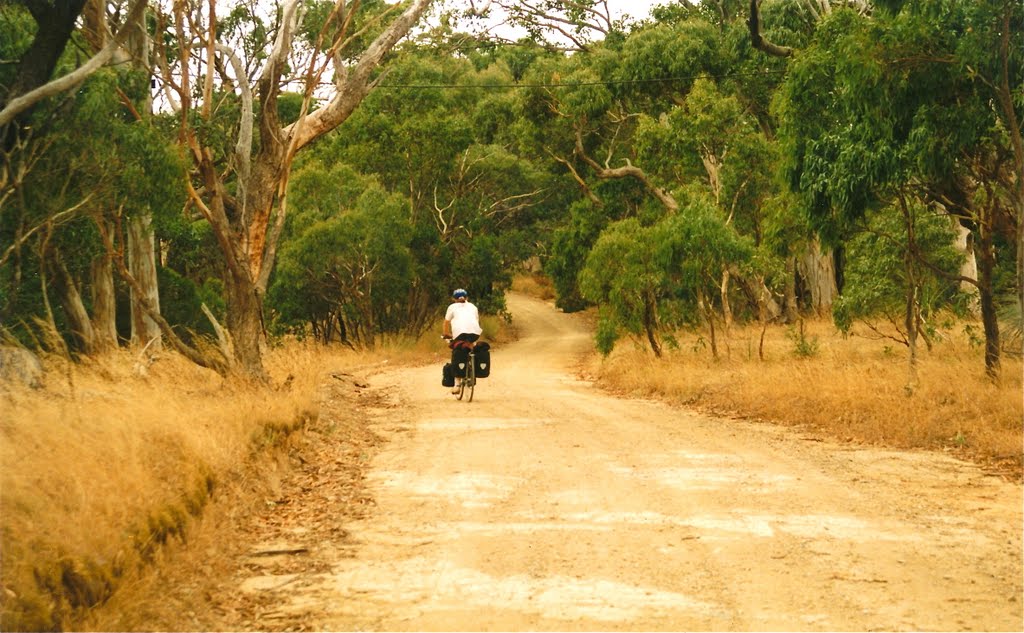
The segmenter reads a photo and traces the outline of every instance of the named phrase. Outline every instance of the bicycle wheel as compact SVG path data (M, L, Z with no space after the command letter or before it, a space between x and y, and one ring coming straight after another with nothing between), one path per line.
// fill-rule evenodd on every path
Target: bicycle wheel
M461 378L457 378L459 387L456 393L456 399L461 400L463 399L470 376L469 369L472 363L472 359L470 355L467 365L462 372ZM458 369L457 365L454 369Z
M467 402L472 402L474 393L476 380L475 373L475 356L472 352L469 356L469 360L466 373L466 377L464 380L464 389L469 388Z

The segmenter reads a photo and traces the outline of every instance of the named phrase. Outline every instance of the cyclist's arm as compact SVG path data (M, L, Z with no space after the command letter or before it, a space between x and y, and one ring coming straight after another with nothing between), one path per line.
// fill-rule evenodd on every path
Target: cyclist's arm
M452 319L454 318L453 309L451 304L446 311L443 323L443 336L450 338L452 337Z

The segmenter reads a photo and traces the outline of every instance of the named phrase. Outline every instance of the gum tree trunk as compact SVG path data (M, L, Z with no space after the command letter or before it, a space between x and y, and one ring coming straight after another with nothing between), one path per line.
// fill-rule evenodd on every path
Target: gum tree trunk
M915 259L916 244L915 218L914 213L901 194L899 198L901 208L904 218L904 227L907 239L907 247L904 257L906 284L905 324L908 349L908 380L907 389L912 390L916 388L918 380L918 344L918 324L920 320L919 285Z
M797 259L793 255L786 258L786 279L784 291L784 311L786 323L793 323L797 321L799 313L796 291Z
M116 324L116 303L113 276L113 266L109 255L101 255L92 262L91 273L91 292L93 312L92 321L95 337L95 350L101 352L118 348Z
M981 315L985 336L985 365L988 376L994 379L998 377L1001 369L1000 354L1000 332L994 294L993 275L996 263L991 224L991 210L985 209L978 225L979 238L977 244L979 293Z
M662 346L657 333L658 323L656 306L656 302L653 293L649 292L645 294L644 303L643 326L651 348L657 358L662 358Z
M721 295L724 326L727 333L730 329L733 321L733 315L729 299L730 281L730 272L727 268L723 270L721 280Z
M133 287L131 294L131 341L133 345L146 346L153 340L160 337L160 329L156 322L146 314L145 310L140 305L140 301L146 301L159 312L159 294L157 280L155 250L155 240L151 226L151 218L148 213L130 218L127 225L128 247L128 268L132 275L138 282L140 290L145 294L139 296ZM161 341L153 341L150 349L159 349Z
M147 305L152 306L159 312L160 308L155 239L152 227L152 217L149 207L142 203L129 220L127 234L129 269L144 293ZM161 334L159 325L147 315L138 302L144 299L136 295L134 289L131 294L131 338L133 345L148 346L155 351L161 349L162 343L159 339ZM125 47L136 70L150 74L151 43L147 30L140 27L145 18L144 13L139 23L124 25L129 30ZM152 100L147 90L139 111L143 120L135 125L146 125L152 113Z
M956 248L965 258L960 270L960 275L966 278L978 280L978 267L973 235L969 228L963 226L955 216L952 220L957 237L955 244ZM979 292L976 285L963 281L959 285L960 290L971 297L970 303L971 311L976 315L980 314Z
M95 350L95 333L90 319L81 297L77 284L60 258L59 254L55 254L54 260L55 278L60 300L72 335L80 350L86 354L92 354Z
M797 269L804 281L807 289L810 294L811 307L818 316L825 316L830 314L833 302L838 294L838 289L836 281L834 257L831 251L823 251L819 241L815 239L797 263Z
M268 379L260 358L264 341L262 302L275 262L278 244L287 214L286 194L291 166L297 152L344 122L369 93L378 78L377 70L400 39L408 33L433 0L413 0L393 18L352 63L345 63L333 48L350 36L344 16L345 3L335 4L337 23L345 25L319 48L333 51L334 93L313 111L313 89L331 74L311 64L304 72L289 63L289 55L307 4L294 0L281 2L279 26L258 78L251 86L237 52L216 43L218 23L215 3L210 3L200 25L181 3L174 3L173 16L178 42L178 59L188 58L192 40L204 41L207 68L224 62L234 67L241 105L237 141L231 156L233 169L225 171L216 158L218 151L206 146L189 121L193 114L205 122L214 115L215 97L212 75L194 79L188 71L175 75L163 64L168 86L175 86L183 127L181 136L203 185L198 192L190 179L186 182L191 200L210 224L226 265L227 325L234 343L235 369L259 381ZM284 126L275 105L284 85L297 78L305 81L306 93L297 121ZM186 32L186 24L197 32Z
M265 378L261 360L261 349L264 339L264 332L262 314L262 298L248 275L228 274L225 289L228 308L226 322L234 344L234 361L247 371L252 377Z

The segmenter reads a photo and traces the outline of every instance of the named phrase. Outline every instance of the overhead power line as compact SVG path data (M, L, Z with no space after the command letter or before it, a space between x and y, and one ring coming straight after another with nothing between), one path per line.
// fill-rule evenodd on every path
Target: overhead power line
M488 84L417 84L411 83L379 84L376 89L396 89L405 90L428 89L517 89L540 88L571 88L591 86L601 86L647 84L654 84L692 81L699 78L704 77L720 80L725 78L759 76L780 75L784 74L786 70L765 70L755 72L733 73L718 75L699 74L690 76L642 79L574 82L545 82L523 83Z

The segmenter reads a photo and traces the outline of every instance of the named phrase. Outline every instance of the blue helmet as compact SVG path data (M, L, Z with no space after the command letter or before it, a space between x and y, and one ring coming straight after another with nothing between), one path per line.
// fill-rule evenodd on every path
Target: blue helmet
M456 299L468 297L468 293L465 289L459 288L452 293L452 297Z

